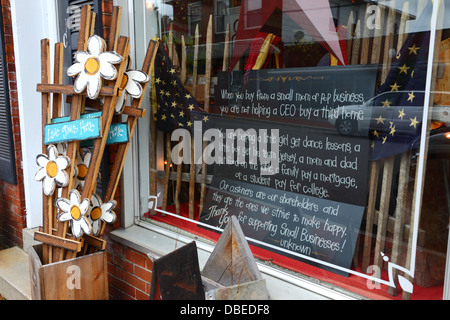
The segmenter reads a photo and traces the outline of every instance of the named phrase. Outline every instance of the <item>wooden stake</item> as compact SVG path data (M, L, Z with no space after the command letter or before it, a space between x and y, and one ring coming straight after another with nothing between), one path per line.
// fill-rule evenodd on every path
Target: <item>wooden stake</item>
M49 40L44 38L41 42L41 79L42 83L50 83L50 61ZM53 196L46 196L44 193L43 200L43 228L45 233L50 233L52 229L53 215ZM44 125L51 123L50 100L50 94L46 93L41 93L42 105L42 124L43 126L42 137L44 137ZM43 263L46 264L51 263L52 259L51 248L45 244L43 247ZM43 143L42 150L43 154L47 154L47 147Z

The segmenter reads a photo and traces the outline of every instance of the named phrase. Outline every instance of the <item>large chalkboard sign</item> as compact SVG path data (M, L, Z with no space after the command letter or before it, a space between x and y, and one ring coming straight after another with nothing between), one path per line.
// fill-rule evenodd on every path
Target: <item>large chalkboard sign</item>
M213 181L209 188L199 221L213 226L224 227L232 215L237 217L246 236L282 249L280 253L311 264L311 258L345 268L350 267L366 203L368 175L368 161L370 142L366 137L347 136L339 135L334 128L326 125L335 107L350 104L360 104L374 95L376 72L347 68L324 69L318 68L275 71L262 71L239 74L235 72L222 74L216 89L216 112L221 115L214 117L215 127L220 129L224 138L234 132L237 141L231 148L235 160L240 156L246 157L247 162L230 161L230 145L223 145L224 161L212 165ZM264 173L262 162L250 163L249 159L252 153L260 155L262 143L266 143L268 154L275 148L278 154L278 168L270 174ZM277 133L277 149L270 145ZM238 144L237 139L246 139L245 147Z

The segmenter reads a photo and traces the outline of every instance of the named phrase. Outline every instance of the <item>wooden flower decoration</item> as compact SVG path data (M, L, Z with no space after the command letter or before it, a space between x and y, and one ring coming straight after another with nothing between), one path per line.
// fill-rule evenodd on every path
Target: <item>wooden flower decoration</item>
M74 171L75 183L75 188L81 187L82 188L84 187L85 179L87 175L91 160L93 154L89 151L84 153L84 156L80 156L80 152L77 152L77 163Z
M117 78L117 71L114 65L120 63L123 58L118 53L111 51L103 52L106 45L104 40L98 36L94 35L88 39L88 51L79 51L75 53L75 57L76 63L69 67L67 73L70 76L78 76L75 81L74 86L74 91L77 93L82 93L87 87L87 94L90 99L96 99L98 96L102 87L102 79L113 80Z
M70 162L69 158L65 156L58 156L58 152L57 148L53 145L49 145L47 149L47 155L43 154L39 154L36 159L36 162L40 168L36 173L34 177L36 181L43 181L43 191L46 196L51 196L55 190L56 186L61 187L67 186L69 179L65 169L69 166Z
M127 68L127 70L124 74L123 81L124 91L117 101L115 110L117 114L122 112L126 102L127 96L131 96L132 98L137 99L141 97L143 92L142 87L140 83L145 83L149 81L148 75L141 71ZM130 66L131 58L128 61L128 67Z
M93 236L99 236L101 227L100 222L103 221L110 224L115 222L117 217L115 213L112 211L115 207L117 203L113 200L103 203L99 196L97 194L93 194L91 198L91 206L89 214L89 218L91 222L93 230Z
M92 227L86 215L89 209L89 199L83 199L81 202L81 197L79 192L75 188L69 192L69 199L59 198L55 200L55 206L62 211L57 216L57 220L61 222L69 221L72 233L73 236L78 239L84 234L92 234Z

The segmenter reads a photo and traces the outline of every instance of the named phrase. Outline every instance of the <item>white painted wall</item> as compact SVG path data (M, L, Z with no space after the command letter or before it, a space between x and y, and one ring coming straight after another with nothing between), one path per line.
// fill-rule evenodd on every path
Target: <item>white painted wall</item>
M42 185L34 180L35 173L38 169L35 159L38 154L42 152L41 95L36 92L36 86L40 81L41 77L40 66L40 39L49 38L51 50L58 38L56 6L56 0L10 0L14 41L15 58L17 77L17 84L23 157L23 166L25 197L27 216L27 228L33 228L42 225Z

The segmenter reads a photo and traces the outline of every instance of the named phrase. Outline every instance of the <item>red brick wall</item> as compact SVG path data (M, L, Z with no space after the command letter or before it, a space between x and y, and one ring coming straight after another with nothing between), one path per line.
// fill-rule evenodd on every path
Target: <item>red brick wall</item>
M110 241L108 241L107 251L108 263L108 275L110 299L115 300L147 300L149 299L152 262L146 255L137 251Z
M0 242L8 246L12 246L17 245L22 246L22 229L26 228L26 220L25 199L23 183L23 172L21 168L22 157L19 114L19 108L17 96L16 70L15 63L13 41L13 36L11 20L10 0L1 0L1 6L3 18L5 41L6 60L8 75L11 112L12 120L14 148L16 163L16 167L17 185L13 185L0 180Z

